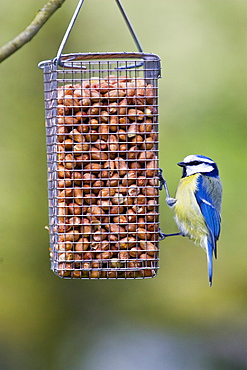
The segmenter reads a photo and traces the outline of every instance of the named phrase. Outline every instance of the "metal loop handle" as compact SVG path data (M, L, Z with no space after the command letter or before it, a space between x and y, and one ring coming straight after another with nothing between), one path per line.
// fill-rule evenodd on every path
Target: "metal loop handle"
M60 45L57 54L56 58L54 59L56 63L62 67L64 66L64 64L61 60L61 55L68 38L76 20L82 6L84 2L84 0L79 0L79 2L73 15ZM115 0L127 25L136 45L140 53L144 53L142 48L135 32L121 3L120 0Z

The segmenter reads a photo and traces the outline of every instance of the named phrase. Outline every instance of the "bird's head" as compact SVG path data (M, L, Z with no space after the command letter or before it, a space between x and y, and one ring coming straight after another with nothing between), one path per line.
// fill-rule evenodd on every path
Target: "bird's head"
M183 172L182 177L185 177L193 175L197 173L201 173L206 175L208 176L217 177L219 174L217 166L215 162L211 159L205 156L201 155L187 155L183 160L183 161L177 164L183 168Z

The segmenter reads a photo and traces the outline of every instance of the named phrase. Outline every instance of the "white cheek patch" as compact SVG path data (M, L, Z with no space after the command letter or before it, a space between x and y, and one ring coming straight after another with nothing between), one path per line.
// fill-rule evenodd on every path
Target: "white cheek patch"
M204 173L213 171L214 167L208 164L202 163L197 165L191 166L187 166L186 169L186 175L189 176L190 176L197 173Z

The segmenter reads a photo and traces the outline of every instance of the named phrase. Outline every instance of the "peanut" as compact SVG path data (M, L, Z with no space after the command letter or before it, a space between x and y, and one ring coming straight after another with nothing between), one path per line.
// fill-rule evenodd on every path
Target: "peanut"
M111 134L110 137L110 143L109 147L110 151L116 152L118 148L118 141L116 136Z
M104 161L108 159L108 157L107 153L101 151L97 148L93 146L91 149L91 155L92 159L100 161Z
M127 164L123 158L119 157L118 156L115 160L115 167L118 171L119 169L119 175L122 176L126 174L127 172L127 168L128 170Z

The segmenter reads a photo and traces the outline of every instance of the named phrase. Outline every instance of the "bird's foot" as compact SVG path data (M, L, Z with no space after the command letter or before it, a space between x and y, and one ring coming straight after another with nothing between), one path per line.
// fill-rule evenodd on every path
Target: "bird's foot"
M159 168L158 175L158 176L160 183L159 190L162 190L163 185L165 188L166 182L166 181L163 177L162 172L163 172L161 168Z
M168 206L172 208L175 204L177 201L177 199L170 197L166 197L166 202Z
M178 236L183 234L179 232L178 233L166 234L162 232L160 228L159 228L158 232L159 232L160 239L159 239L160 241L165 239L166 237L173 236Z

